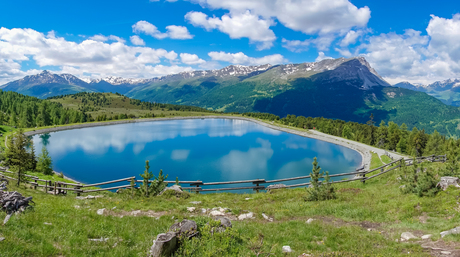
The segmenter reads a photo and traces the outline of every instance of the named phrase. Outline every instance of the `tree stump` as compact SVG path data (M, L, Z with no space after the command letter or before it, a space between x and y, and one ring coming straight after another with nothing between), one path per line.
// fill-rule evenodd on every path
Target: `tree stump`
M150 257L170 256L176 249L177 245L177 240L176 233L174 232L166 232L168 233L163 233L158 235L151 248L151 252Z

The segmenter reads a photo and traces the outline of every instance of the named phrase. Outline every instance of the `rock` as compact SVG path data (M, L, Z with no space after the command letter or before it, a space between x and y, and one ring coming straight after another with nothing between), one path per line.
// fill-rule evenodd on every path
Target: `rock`
M289 253L293 252L291 248L289 247L291 246L283 246L282 248L282 252L285 253Z
M245 200L249 200L253 198L245 198Z
M217 210L214 210L210 212L210 215L213 216L224 216L225 214L224 213Z
M424 235L420 238L423 239L426 240L424 239L429 239L433 236L430 234L426 234L428 235Z
M104 238L102 237L98 239L88 239L89 241L98 242L106 242L110 239L108 238Z
M45 225L52 225L52 223L44 222Z
M201 213L205 214L207 211L206 209L202 208L201 211Z
M5 239L5 237L0 237L0 242L4 241Z
M78 205L74 205L75 210L76 209L80 209L81 207Z
M272 190L284 188L288 187L287 186L283 184L272 184L274 185L269 185L266 189L267 191Z
M460 181L460 179L456 177L441 177L440 182L438 182L437 187L441 187L444 191L445 190L450 186L460 187L458 184Z
M225 208L221 208L220 206L219 210L220 212L225 213L226 211L226 209Z
M309 257L312 255L304 253L303 254L298 256L299 257Z
M457 227L447 231L444 231L440 233L441 237L443 237L447 235L454 234L460 234L460 226L458 227Z
M89 195L85 197L80 196L76 196L76 199L82 200L87 199L93 199L105 197L103 195L91 196L93 195Z
M306 222L307 224L311 224L315 219L309 218Z
M197 205L203 203L200 201L193 201L189 203Z
M131 214L133 216L137 216L137 215L142 213L142 211L140 210L134 210L136 211L132 211Z
M194 212L196 208L194 207L187 207L187 210L190 212Z
M254 218L254 214L251 212L250 212L246 214L242 214L238 216L238 220L241 220L250 219Z
M232 227L232 225L230 219L229 219L226 217L215 217L214 220L220 220L221 226L226 228L228 227Z
M97 210L97 214L99 215L103 215L106 209L105 208Z
M153 244L150 251L150 257L170 256L176 250L178 241L177 237L175 232L166 232L168 233L163 233L158 235L156 239L156 240L153 241Z
M177 234L182 236L184 235L188 237L189 238L194 236L198 233L197 230L197 225L195 221L189 220L183 220L183 221L173 224L168 231L177 233Z
M442 251L440 253L445 255L449 255L452 253L448 251Z
M273 218L271 218L265 214L263 212L262 214L263 218L269 221L269 222L273 222Z
M160 192L159 195L162 195L165 191L170 190L171 190L175 191L179 193L183 193L183 191L180 186L176 185L174 185L170 187L167 187Z
M116 206L111 209L114 210L117 208L117 207Z
M417 237L411 233L409 232L405 232L401 234L401 240L407 240L414 239L418 239L418 237Z

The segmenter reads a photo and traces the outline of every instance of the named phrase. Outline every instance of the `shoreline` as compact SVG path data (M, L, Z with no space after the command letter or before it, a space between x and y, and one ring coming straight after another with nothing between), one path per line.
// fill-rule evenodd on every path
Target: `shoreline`
M226 119L243 120L255 123L269 128L288 133L319 140L351 149L356 151L362 155L362 161L361 165L368 169L370 168L371 158L372 158L371 151L377 153L379 156L387 154L394 158L403 158L403 156L397 153L391 152L361 143L343 138L330 135L314 130L299 131L294 129L286 128L256 119L252 118L225 115L221 116L210 115L208 116L191 116L159 118L134 119L103 122L84 123L66 126L41 129L30 131L23 133L27 136L30 136L66 130L78 129L91 127L106 126L131 123L150 122L159 121L174 120L197 119Z

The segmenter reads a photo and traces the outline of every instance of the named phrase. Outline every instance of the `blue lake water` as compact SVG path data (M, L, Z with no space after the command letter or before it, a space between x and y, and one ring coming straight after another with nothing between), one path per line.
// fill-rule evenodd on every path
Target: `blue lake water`
M146 159L150 161L150 169L156 176L161 168L169 176L168 180L200 180L204 182L214 182L263 178L267 180L308 175L311 171L313 158L317 157L322 170L334 174L352 172L361 164L362 158L358 152L344 147L318 140L303 137L271 129L248 121L224 119L187 119L124 124L68 130L33 136L36 152L40 153L42 145L46 145L52 159L55 171L62 172L67 176L83 183L93 183L135 176L140 179L139 174L143 173ZM284 184L296 184L303 181L292 181Z

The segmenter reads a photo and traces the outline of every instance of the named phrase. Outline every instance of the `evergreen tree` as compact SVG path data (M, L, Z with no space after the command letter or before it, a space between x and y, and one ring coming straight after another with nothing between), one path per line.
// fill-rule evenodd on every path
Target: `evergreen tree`
M460 156L460 149L457 144L456 140L455 140L451 138L451 139L448 140L446 148L446 154L447 160L445 169L442 173L443 176L458 176L460 172L459 162Z
M49 153L45 145L43 145L42 148L41 152L38 157L37 170L45 175L51 175L53 174L52 161L51 156L50 158Z
M386 147L387 143L388 135L388 129L385 125L385 122L382 120L380 124L378 129L377 130L377 135L378 135L377 139L378 139L377 143L377 147L382 148Z
M308 201L316 201L327 200L336 198L334 189L330 183L330 178L327 170L326 173L325 179L322 183L318 180L323 176L323 171L322 173L321 168L318 164L316 156L312 164L313 166L312 171L310 174L310 187L307 189L308 195L306 199Z
M439 154L443 154L444 150L443 143L444 140L442 136L435 130L434 132L429 138L426 144L426 146L424 152L425 155L429 155L434 154L438 155Z
M153 178L154 176L152 172L150 170L149 172L150 165L149 167L149 162L147 159L146 162L144 173L139 175L143 178L143 182L141 186L140 185L141 194L147 197L149 196L151 189L149 180Z
M343 127L342 134L341 136L347 139L353 139L353 134L349 126L347 125L346 125Z
M19 186L21 182L24 182L27 178L25 175L26 170L30 169L32 160L31 153L25 148L30 144L30 140L26 137L21 129L20 129L8 138L7 148L5 152L5 156L6 158L5 162L12 170L16 172L17 176L17 185Z

